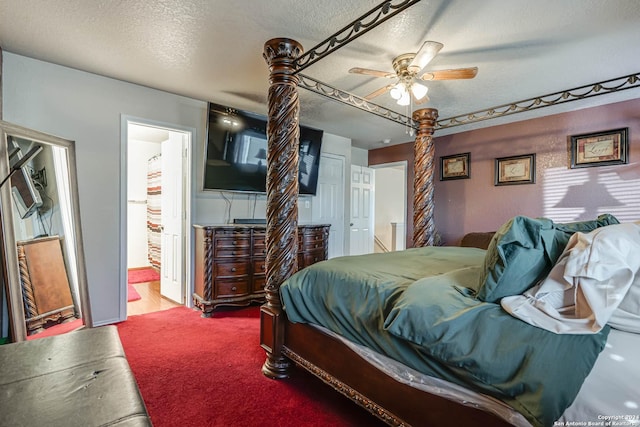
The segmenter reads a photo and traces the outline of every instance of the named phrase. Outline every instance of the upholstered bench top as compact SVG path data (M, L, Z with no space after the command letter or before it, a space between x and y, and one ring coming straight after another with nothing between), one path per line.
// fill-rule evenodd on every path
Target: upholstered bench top
M134 426L151 426L150 420L135 380L127 361L115 325L80 330L60 335L0 346L0 426Z

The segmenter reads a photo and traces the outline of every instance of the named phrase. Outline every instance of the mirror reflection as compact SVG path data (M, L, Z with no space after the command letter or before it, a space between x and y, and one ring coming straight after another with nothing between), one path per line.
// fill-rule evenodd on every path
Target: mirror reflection
M72 330L85 325L91 325L80 231L74 146L73 142L6 123L2 121L2 138L0 175L5 179L0 190L2 199L3 265L12 339L18 342L46 331L51 334L61 330Z

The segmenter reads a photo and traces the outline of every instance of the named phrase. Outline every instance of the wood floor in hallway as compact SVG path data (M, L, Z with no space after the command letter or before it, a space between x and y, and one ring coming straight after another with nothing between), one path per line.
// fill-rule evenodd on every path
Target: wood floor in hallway
M141 297L141 299L127 303L127 316L137 315L164 310L179 306L181 305L160 295L160 281L152 281L139 283L133 285Z

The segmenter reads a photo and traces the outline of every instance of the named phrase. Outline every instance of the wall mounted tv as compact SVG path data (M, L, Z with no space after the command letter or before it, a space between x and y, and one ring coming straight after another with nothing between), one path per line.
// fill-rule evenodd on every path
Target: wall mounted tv
M267 137L266 133L267 121L265 117L215 104L209 103L207 139L205 150L204 190L241 191L262 193L266 192L266 169ZM316 191L323 131L301 126L299 142L299 194L315 195Z

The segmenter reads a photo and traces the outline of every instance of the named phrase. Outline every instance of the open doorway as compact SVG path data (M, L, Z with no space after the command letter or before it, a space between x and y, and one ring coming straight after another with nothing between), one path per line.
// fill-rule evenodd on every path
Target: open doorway
M407 161L396 162L371 166L375 171L375 189L376 193L375 204L374 252L386 252L406 249L407 188L406 190L407 174Z
M126 259L121 260L126 264L127 277L125 306L127 315L141 314L162 310L180 305L190 305L187 296L191 294L189 287L188 249L190 216L187 208L190 204L190 149L194 131L172 126L134 119L126 119L124 125L126 129L126 245Z

